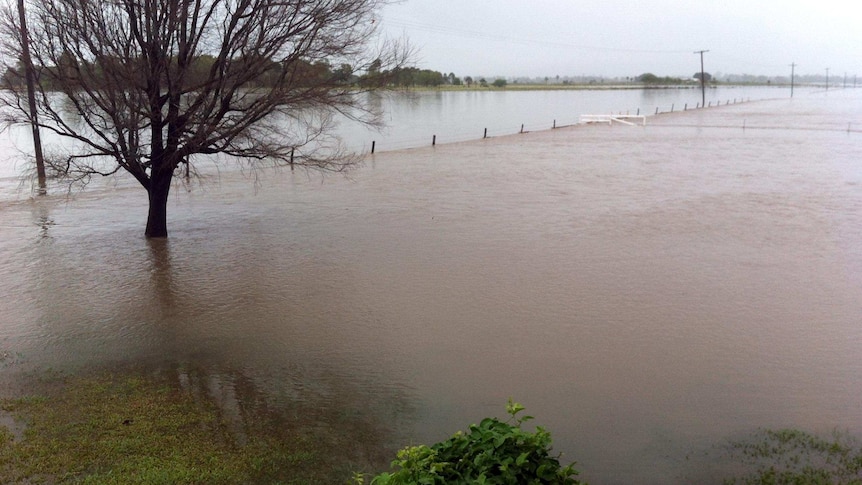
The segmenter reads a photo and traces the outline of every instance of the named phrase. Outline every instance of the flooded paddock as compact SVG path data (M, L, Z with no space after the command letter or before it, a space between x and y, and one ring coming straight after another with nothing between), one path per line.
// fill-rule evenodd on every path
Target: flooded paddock
M177 377L213 394L241 425L243 412L271 412L353 436L352 459L369 467L386 467L394 449L410 443L436 442L488 415L502 415L510 395L552 432L555 447L591 483L718 483L733 469L720 447L759 428L792 427L824 434L836 429L862 434L862 134L862 93L854 90L650 117L646 127L592 125L371 155L362 168L345 177L285 171L268 173L255 185L242 173L227 171L189 192L176 186L169 207L169 241L143 239L145 191L124 182L67 196L5 200L0 207L0 388L6 396L26 392L41 373L139 366L176 369Z

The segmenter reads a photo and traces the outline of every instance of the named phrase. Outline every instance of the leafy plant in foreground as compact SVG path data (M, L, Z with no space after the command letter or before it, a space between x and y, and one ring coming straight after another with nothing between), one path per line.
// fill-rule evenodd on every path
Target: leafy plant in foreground
M578 473L573 467L574 463L563 467L557 457L550 454L551 434L540 426L532 433L522 429L521 424L534 418L530 416L516 416L525 408L510 399L506 409L511 418L506 423L494 418L487 418L469 427L466 433L459 431L449 439L429 447L425 445L407 447L398 452L397 459L391 462L396 471L383 473L372 479L371 485L476 483L486 484L580 484L574 477Z

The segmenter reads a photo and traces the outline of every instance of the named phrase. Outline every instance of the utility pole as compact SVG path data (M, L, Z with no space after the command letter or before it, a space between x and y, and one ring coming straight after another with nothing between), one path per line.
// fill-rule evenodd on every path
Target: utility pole
M700 54L701 68L701 78L702 98L702 102L701 106L704 107L705 105L705 77L704 66L703 55L705 52L709 52L709 50L702 50L693 52L696 54Z
M24 4L24 0L18 0L18 7L20 23L19 27L20 31L22 47L21 61L24 66L25 72L25 77L28 93L28 100L32 132L34 144L34 152L36 163L38 184L40 193L43 194L46 192L46 175L39 129L35 93L35 82L33 69L29 46L29 37L27 29Z
M790 96L792 99L794 92L794 87L795 71L795 67L796 65L797 64L793 63L790 65L792 69L791 72L791 87Z

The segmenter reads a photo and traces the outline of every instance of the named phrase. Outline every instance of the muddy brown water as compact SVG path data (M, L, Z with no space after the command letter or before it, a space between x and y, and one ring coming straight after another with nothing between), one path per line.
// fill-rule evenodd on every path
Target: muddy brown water
M862 92L849 91L789 100L763 101L650 118L646 127L590 126L554 130L375 155L347 178L284 171L267 173L256 186L240 173L226 172L189 192L177 186L169 207L169 242L147 242L142 236L146 212L144 191L124 183L74 195L4 201L0 207L0 380L6 395L26 392L35 376L48 370L70 373L128 365L173 366L198 377L227 409L244 409L243 398L353 434L373 463L385 467L396 446L437 441L487 415L501 415L510 395L552 432L556 448L592 483L716 483L734 467L724 461L719 447L760 427L794 427L824 434L836 428L862 434L862 137Z

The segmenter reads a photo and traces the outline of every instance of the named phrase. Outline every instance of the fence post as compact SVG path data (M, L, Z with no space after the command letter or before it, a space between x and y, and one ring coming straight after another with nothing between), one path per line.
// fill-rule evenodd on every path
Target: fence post
M659 108L657 105L655 113L657 115L659 112Z
M523 133L524 131L524 124L521 124L520 133Z
M484 129L483 139L487 138L487 128Z
M432 136L432 146L436 146L436 134Z
M291 149L289 165L290 164L291 171L295 170L294 169L294 155L295 147L293 147Z
M553 120L552 130L553 129L557 128L556 127L556 120Z
M376 141L372 141L371 150L371 154L374 154L375 150L375 147Z
M687 103L685 103L684 107L684 111L687 111Z
M675 104L672 103L672 106L670 112L673 113L674 111Z
M638 108L637 110L637 114L639 117L640 109L641 108Z

